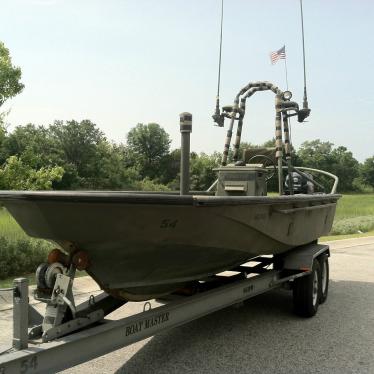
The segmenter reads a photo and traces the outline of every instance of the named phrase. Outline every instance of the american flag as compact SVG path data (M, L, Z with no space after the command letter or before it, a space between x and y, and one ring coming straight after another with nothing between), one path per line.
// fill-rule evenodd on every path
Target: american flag
M285 46L282 47L282 48L276 51L271 52L270 55L271 63L274 64L280 59L285 59L286 57Z

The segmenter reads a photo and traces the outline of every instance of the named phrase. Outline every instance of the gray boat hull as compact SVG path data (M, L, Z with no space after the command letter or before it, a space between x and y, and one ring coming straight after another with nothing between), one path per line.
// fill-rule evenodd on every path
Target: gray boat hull
M280 254L292 248L317 240L320 236L328 234L331 228L339 195L304 195L265 197L182 196L169 194L150 194L114 192L15 192L0 192L0 200L29 236L47 239L56 243L66 252L81 250L88 254L90 265L87 270L102 288L118 296L131 300L143 300L175 291L191 282L228 269L259 255Z

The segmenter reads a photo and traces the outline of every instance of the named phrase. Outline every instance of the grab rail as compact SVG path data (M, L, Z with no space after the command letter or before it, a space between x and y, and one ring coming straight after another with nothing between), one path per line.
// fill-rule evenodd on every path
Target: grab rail
M304 167L297 167L292 166L292 169L297 173L301 175L306 177L307 180L316 185L323 188L323 186L319 183L310 178L306 175L301 170L311 171L319 173L330 177L335 180L332 188L330 192L330 194L335 194L337 189L338 181L339 183L339 178L335 175L331 173L321 170L312 168ZM207 192L213 191L214 186L215 188L218 183L218 179L216 179L213 183L206 191ZM265 169L272 168L273 168L273 166L269 166ZM283 166L282 169L287 169L287 166Z
M306 167L293 167L293 168L296 172L300 169L301 170L311 171L319 173L330 177L335 180L332 188L330 192L330 194L335 194L337 189L338 181L339 183L339 178L335 175L331 173L322 170ZM320 184L314 181L312 179L311 182L316 184L318 185ZM287 167L282 167L285 168Z

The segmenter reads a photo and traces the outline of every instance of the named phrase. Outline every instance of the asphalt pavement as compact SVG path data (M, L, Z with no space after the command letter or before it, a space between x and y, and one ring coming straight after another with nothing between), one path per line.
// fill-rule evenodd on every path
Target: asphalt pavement
M282 290L272 291L248 300L240 307L231 307L214 313L180 327L170 330L88 362L64 371L63 373L150 373L154 374L189 373L343 373L374 373L374 237L329 242L332 252L330 260L330 281L329 296L325 304L321 305L316 316L309 319L300 318L292 314L292 293ZM11 310L0 311L0 344L11 337ZM131 303L112 314L113 320L143 310L143 303Z

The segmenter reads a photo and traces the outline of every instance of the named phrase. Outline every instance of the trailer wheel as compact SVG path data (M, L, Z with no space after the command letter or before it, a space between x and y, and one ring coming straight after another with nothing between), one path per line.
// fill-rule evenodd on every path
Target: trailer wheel
M307 275L300 278L295 279L294 283L293 292L293 296L294 310L297 315L304 317L310 317L314 316L317 312L321 296L321 273L320 264L318 260L314 260L311 273Z
M321 291L320 302L321 304L325 302L327 298L328 294L329 280L329 265L328 256L322 255L319 261L321 269Z

